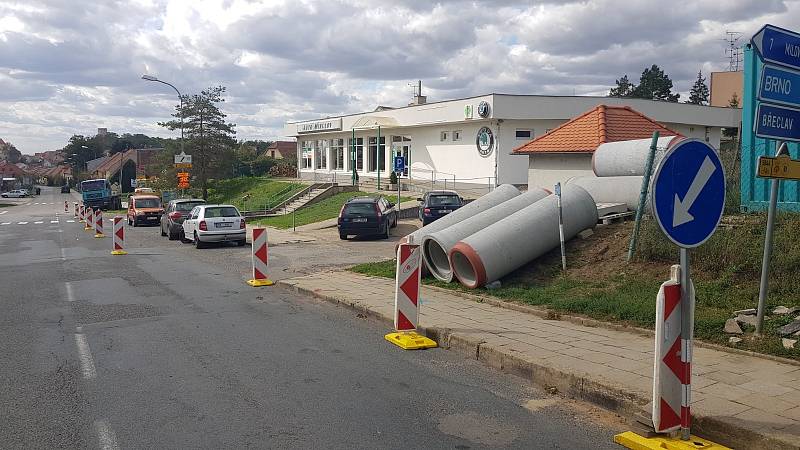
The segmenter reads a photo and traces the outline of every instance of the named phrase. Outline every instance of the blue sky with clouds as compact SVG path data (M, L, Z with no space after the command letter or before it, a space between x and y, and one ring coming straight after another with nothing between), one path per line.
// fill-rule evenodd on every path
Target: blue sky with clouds
M206 87L221 84L229 88L223 109L237 126L239 139L280 139L284 121L369 110L378 105L404 105L411 96L410 82L420 78L430 101L494 92L536 94L583 94L604 95L622 73L637 81L642 69L656 63L671 76L679 92L687 93L698 71L726 70L724 31L733 30L749 36L766 22L790 28L800 25L800 1L752 0L697 0L693 1L619 0L522 2L518 1L336 0L111 0L99 2L75 2L71 0L0 1L0 138L14 143L24 154L63 147L72 134L93 135L99 126L114 131L173 136L155 124L170 115L177 99L168 87L139 79L147 72L174 84L185 93L195 93Z

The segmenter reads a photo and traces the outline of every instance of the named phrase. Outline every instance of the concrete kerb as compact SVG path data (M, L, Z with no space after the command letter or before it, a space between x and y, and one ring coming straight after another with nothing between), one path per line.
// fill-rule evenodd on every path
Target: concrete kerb
M635 393L627 392L615 386L586 378L580 375L522 359L511 352L477 339L460 335L447 329L420 327L419 333L437 341L440 347L451 350L501 371L518 376L538 387L549 391L554 388L567 397L589 402L605 409L619 414L634 422L639 417L649 417L650 412L647 408L651 399ZM703 416L694 412L693 417L693 432L722 444L741 449L797 449L794 445L763 435L729 422L715 418ZM349 301L321 291L299 287L282 280L275 283L281 288L347 307L372 319L393 327L393 318L371 310L366 306L357 302ZM531 313L547 318L546 312L539 310ZM523 305L513 305L522 308L530 308ZM650 330L635 329L646 332ZM621 327L628 331L629 327ZM590 320L581 318L575 320ZM507 305L496 305L502 307Z

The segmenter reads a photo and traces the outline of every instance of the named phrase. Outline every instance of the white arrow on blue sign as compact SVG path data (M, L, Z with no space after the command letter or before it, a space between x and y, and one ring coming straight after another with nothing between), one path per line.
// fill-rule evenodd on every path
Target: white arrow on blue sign
M705 142L697 139L684 139L670 148L656 169L652 186L651 203L655 218L661 229L672 242L683 248L692 248L701 245L714 233L721 219L725 201L725 173L720 159L715 149Z
M781 28L767 24L752 37L751 41L756 51L765 62L777 64L796 69L800 69L800 34Z
M800 141L800 109L789 108L781 106L762 103L758 105L755 117L754 131L756 136L769 139L777 139L791 141Z

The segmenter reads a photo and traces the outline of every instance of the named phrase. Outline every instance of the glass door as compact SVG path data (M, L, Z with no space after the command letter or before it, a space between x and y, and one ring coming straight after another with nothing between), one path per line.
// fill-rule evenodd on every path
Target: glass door
M401 176L407 178L409 177L409 170L411 164L410 155L411 139L407 136L392 136L392 156L403 156L405 159L406 165L404 170Z

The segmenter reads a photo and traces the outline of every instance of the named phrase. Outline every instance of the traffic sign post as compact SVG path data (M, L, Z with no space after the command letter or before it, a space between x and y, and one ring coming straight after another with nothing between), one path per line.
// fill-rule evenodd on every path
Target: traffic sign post
M800 69L800 34L796 33L792 31L767 24L763 27L752 37L751 42L760 58L766 63L776 64L796 69Z

